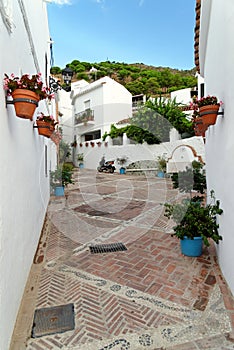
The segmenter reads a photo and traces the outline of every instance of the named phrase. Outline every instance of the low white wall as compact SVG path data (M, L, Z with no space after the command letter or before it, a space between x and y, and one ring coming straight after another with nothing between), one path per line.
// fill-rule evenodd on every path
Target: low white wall
M203 160L205 159L204 150L204 143L201 137L194 137L187 139L179 140L171 142L162 143L158 145L138 144L127 144L125 141L125 145L117 146L112 146L111 140L107 138L107 142L101 141L101 145L100 148L97 144L97 139L94 143L94 147L91 147L90 141L87 148L84 142L80 148L79 143L77 147L76 146L74 162L77 167L79 163L77 160L77 153L84 153L84 167L90 169L97 169L97 168L103 155L106 160L115 160L115 165L118 170L121 166L117 164L116 159L124 155L124 156L128 157L127 165L133 162L144 160L156 160L158 156L164 155L167 159L171 158L175 149L181 145L187 145L192 147L196 152ZM187 147L185 151L190 153L191 149Z

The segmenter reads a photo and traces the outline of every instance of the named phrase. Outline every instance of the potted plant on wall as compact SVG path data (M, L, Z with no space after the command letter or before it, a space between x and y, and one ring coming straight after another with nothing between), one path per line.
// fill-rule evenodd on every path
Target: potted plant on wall
M194 114L195 118L194 119L194 123L202 124L203 126L203 132L205 132L208 127L215 124L220 106L223 104L222 101L218 102L218 100L216 96L212 96L208 95L208 96L200 98L201 99L194 99L191 105L191 109L194 109L195 113Z
M39 100L46 99L52 99L53 95L48 87L44 87L41 77L41 73L30 76L29 74L25 74L20 77L16 77L13 73L9 76L5 73L4 84L4 91L5 89L8 95L12 96L16 114L18 117L32 120L33 115L38 104Z
M196 257L201 255L203 242L205 246L210 246L209 239L212 239L217 245L222 238L219 234L218 230L219 226L216 220L216 215L221 215L223 211L220 207L220 202L214 198L214 191L210 191L211 199L211 203L206 205L202 201L203 197L200 198L196 197L192 199L184 199L179 203L172 204L170 203L164 203L165 211L164 215L169 219L171 219L177 224L173 228L174 232L170 235L177 237L180 241L181 251L183 255Z
M53 133L55 130L55 126L58 124L53 117L54 116L49 115L49 116L44 115L44 113L40 113L38 116L36 121L39 135L41 135L50 138Z

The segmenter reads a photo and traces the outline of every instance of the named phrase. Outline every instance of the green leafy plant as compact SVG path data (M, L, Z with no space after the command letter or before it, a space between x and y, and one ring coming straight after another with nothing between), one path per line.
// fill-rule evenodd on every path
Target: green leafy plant
M158 170L164 172L165 174L166 170L166 167L167 163L166 159L162 156L158 156L157 159L157 166Z
M182 171L180 171L177 173L173 173L171 177L173 185L173 188L178 188L180 192L190 193L193 189L201 194L204 194L206 189L206 176L204 168L203 170L203 165L202 163L197 161L193 161L192 163L192 167L186 167L186 170Z
M149 144L159 144L160 142L159 138L148 131L142 128L135 125L129 125L122 128L118 128L113 124L112 123L111 128L109 133L105 132L105 133L102 138L104 142L108 135L109 136L113 139L114 138L122 137L125 132L126 136L136 142L142 144L143 142L147 142Z
M123 167L123 166L127 161L128 157L126 156L122 156L120 157L119 157L116 159L118 164L122 165L120 166Z
M57 123L52 115L45 115L45 114L41 112L37 117L37 120L42 121L48 122L49 123L54 126L55 126L59 123L58 122Z
M62 165L60 164L55 171L51 171L50 174L50 181L52 188L55 188L57 186L61 186L65 187L69 184L73 184L74 183L72 179L72 171L73 167L71 164L65 163Z
M217 215L221 215L223 211L220 207L220 201L215 199L214 195L214 191L210 191L211 199L211 204L204 205L202 201L204 197L200 197L199 201L197 196L196 198L191 200L187 199L183 199L181 203L177 203L173 204L167 203L164 204L165 208L164 216L168 218L173 220L177 225L173 227L174 233L170 234L182 240L185 237L192 239L195 237L202 237L203 241L206 246L210 246L209 239L215 240L213 241L218 244L221 239L222 241L222 236L220 236L218 231L219 225L217 224L216 217Z
M177 103L175 99L171 99L161 96L157 98L156 98L152 101L153 100L148 100L145 105L147 107L153 110L157 113L159 114L166 119L167 119L170 124L170 129L173 127L181 134L187 133L190 137L194 135L193 128L193 123L189 120L187 118L186 114L182 111L182 107L181 103ZM152 115L154 116L155 122L157 119L157 114ZM155 129L149 129L153 131Z
M71 154L71 149L69 144L62 139L61 140L59 144L59 163L62 164L68 159Z
M77 160L82 162L83 160L84 162L84 154L82 153L78 153L77 158Z

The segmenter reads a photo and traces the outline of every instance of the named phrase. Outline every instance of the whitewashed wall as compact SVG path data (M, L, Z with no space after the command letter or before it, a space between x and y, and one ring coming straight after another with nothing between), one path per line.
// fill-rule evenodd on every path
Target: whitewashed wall
M5 94L2 84L4 73L20 75L25 73L34 74L40 71L45 78L45 55L47 54L49 63L50 58L49 45L49 36L45 1L40 0L26 1L6 1L0 0L0 4L7 7L1 7L0 26L0 75L1 79L0 90L0 114L1 118L0 137L0 177L1 181L0 188L0 277L0 322L1 326L0 349L8 350L16 318L23 292L39 239L49 198L49 179L50 155L54 152L51 142L38 135L37 130L33 128L33 121L19 119L15 114L13 105L5 106ZM48 154L47 163L47 176L45 172L45 153L46 145ZM7 13L10 14L10 21L11 25L7 27L5 22ZM11 3L12 7L7 8Z
M233 276L234 266L234 256L233 252L234 242L234 236L233 232L234 222L233 207L234 209L234 189L233 184L234 164L233 159L234 145L233 130L234 126L233 109L234 94L233 90L234 72L234 43L233 39L234 25L234 4L233 0L226 0L222 2L218 0L207 1L203 0L202 5L200 54L200 58L201 72L205 80L205 95L215 95L224 102L224 117L219 116L215 126L211 126L206 133L206 149L207 171L208 188L215 190L216 197L221 200L221 206L224 212L219 218L220 228L220 233L224 238L217 248L220 266L225 277L234 295L234 280Z
M187 89L182 89L171 92L171 100L176 99L177 104L178 103L187 104L191 101L191 95L190 97L191 89L192 88L185 88Z
M158 156L165 156L166 159L171 159L177 161L177 165L174 164L173 170L169 169L169 171L176 171L184 169L187 164L197 158L191 156L191 148L193 148L198 157L199 155L203 161L205 161L204 144L202 137L194 137L187 139L179 140L171 142L162 143L158 145L138 144L125 144L121 146L113 146L109 137L106 141L108 143L102 142L100 147L95 143L95 147L91 147L90 142L87 148L84 143L82 147L78 145L76 148L76 156L79 152L84 154L84 167L90 169L97 169L97 168L102 157L104 155L106 160L114 160L117 171L120 167L116 161L117 157L127 156L128 158L127 165L133 162L144 160L156 160ZM184 152L185 162L181 161L180 156L173 156L174 151L180 146L189 146L184 148ZM79 162L76 161L77 166ZM182 162L184 163L182 167Z

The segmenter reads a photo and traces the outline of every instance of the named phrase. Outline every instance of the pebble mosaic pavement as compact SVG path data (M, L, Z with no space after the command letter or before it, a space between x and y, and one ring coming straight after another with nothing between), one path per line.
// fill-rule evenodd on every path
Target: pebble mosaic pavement
M171 187L170 180L144 176L111 174L98 174L94 171L82 169L75 173L75 184L66 189L65 197L51 197L42 234L33 263L17 320L10 350L42 350L47 349L102 350L106 349L123 350L162 350L166 349L181 350L234 349L234 301L218 266L214 245L204 249L202 257L192 258L180 254L179 241L170 236L171 223L163 215L163 202L178 199L181 195ZM74 303L75 311L75 329L61 334L55 334L35 339L31 337L32 322L35 309L60 305ZM89 245L117 243L122 242L128 250L101 254L90 254Z

